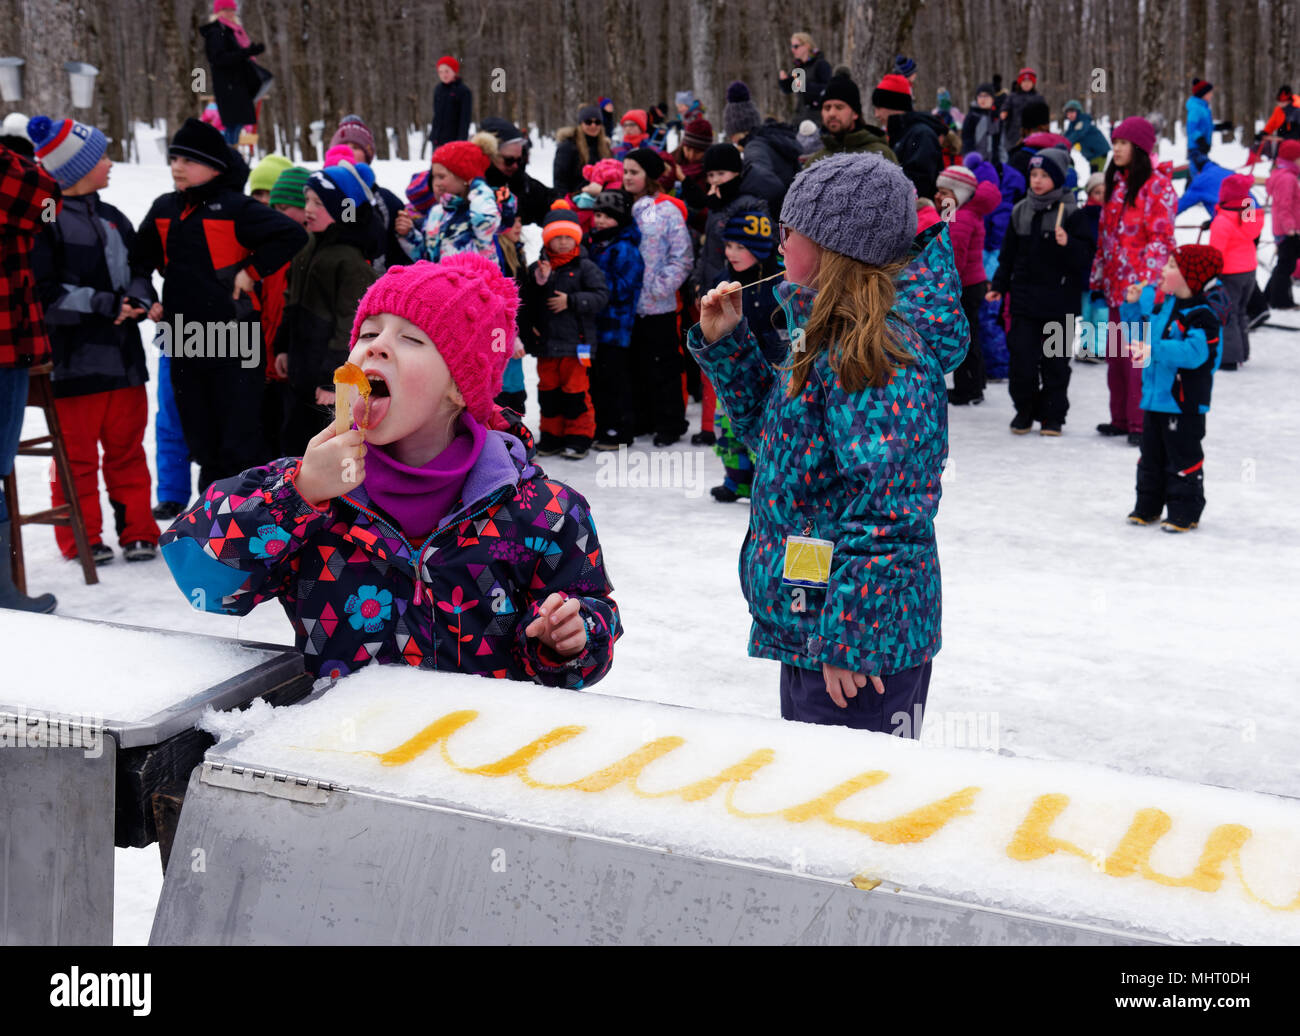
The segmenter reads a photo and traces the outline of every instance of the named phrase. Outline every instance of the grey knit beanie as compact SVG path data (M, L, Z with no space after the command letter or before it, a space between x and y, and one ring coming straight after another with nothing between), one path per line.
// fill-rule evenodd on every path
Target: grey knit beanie
M737 134L746 134L760 127L763 123L761 114L752 101L747 85L740 81L734 81L728 86L723 114L723 123L724 133L728 138Z
M872 265L885 265L905 258L917 232L916 195L914 187L898 165L873 153L834 154L808 167L795 178L785 198L780 222L804 235L822 247Z

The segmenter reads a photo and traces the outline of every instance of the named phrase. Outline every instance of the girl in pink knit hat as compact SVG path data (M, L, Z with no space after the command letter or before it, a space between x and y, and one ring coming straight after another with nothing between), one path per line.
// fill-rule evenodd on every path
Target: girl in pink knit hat
M491 260L465 253L442 260L390 268L363 296L354 319L349 360L366 372L370 397L354 401L352 429L339 434L332 423L311 440L302 458L285 458L217 483L162 536L163 553L178 584L197 609L243 615L264 599L277 598L289 616L308 669L317 675L344 675L374 661L583 689L605 676L622 629L587 501L569 486L549 478L532 460L531 440L523 426L508 426L493 403L515 333L518 290Z

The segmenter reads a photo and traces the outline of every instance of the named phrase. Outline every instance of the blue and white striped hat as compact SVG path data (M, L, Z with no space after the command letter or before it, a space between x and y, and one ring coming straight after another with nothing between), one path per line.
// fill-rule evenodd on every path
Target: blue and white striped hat
M36 155L42 166L63 189L68 189L93 170L106 153L108 142L103 133L95 128L70 119L54 121L45 116L36 116L28 122L27 133L36 148Z

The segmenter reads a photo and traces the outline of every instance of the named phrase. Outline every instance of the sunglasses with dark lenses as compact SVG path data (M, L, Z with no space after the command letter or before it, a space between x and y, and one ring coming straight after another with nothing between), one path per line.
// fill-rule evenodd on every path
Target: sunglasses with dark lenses
M518 166L523 160L522 156L520 157L515 157L501 156L502 165L513 166Z
M599 119L585 119L583 125L601 125L603 120Z

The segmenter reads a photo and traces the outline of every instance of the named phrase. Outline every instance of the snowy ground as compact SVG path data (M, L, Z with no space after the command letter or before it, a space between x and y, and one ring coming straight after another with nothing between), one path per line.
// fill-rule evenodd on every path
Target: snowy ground
M1300 497L1293 461L1300 438L1300 335L1267 328L1252 335L1252 361L1240 371L1217 376L1206 441L1207 510L1200 530L1180 538L1126 525L1138 451L1092 430L1108 416L1104 366L1074 366L1069 422L1061 439L1009 435L1011 408L1004 386L991 385L985 405L951 411L951 463L937 525L944 576L944 647L935 664L927 725L950 713L982 713L996 725L998 751L1015 756L1088 761L1127 771L1300 797L1300 698L1296 694L1295 586L1300 583L1300 553L1291 546ZM575 486L591 500L626 629L617 658L637 697L733 713L778 716L777 665L744 657L749 622L737 579L737 554L746 529L747 505L718 505L706 493L722 476L712 451L683 446L678 461L684 474L675 486L649 488L613 477L596 454L579 463L550 460L547 470ZM99 586L84 586L78 565L62 561L48 529L30 528L25 541L32 591L54 591L65 615L290 644L292 630L278 606L266 605L244 620L190 611L161 561L128 566L120 559L101 569ZM162 881L156 850L118 850L116 942L145 942ZM116 167L106 197L138 223L170 180L160 164ZM29 511L48 502L47 463L18 459L21 505ZM399 192L420 163L377 162L379 182ZM549 183L550 147L538 147L531 171ZM1245 150L1224 147L1214 155L1224 165L1237 165ZM24 438L44 430L38 412L29 409ZM145 445L153 458L152 414ZM691 406L692 431L698 427L699 407ZM1300 317L1274 318L1300 327Z

